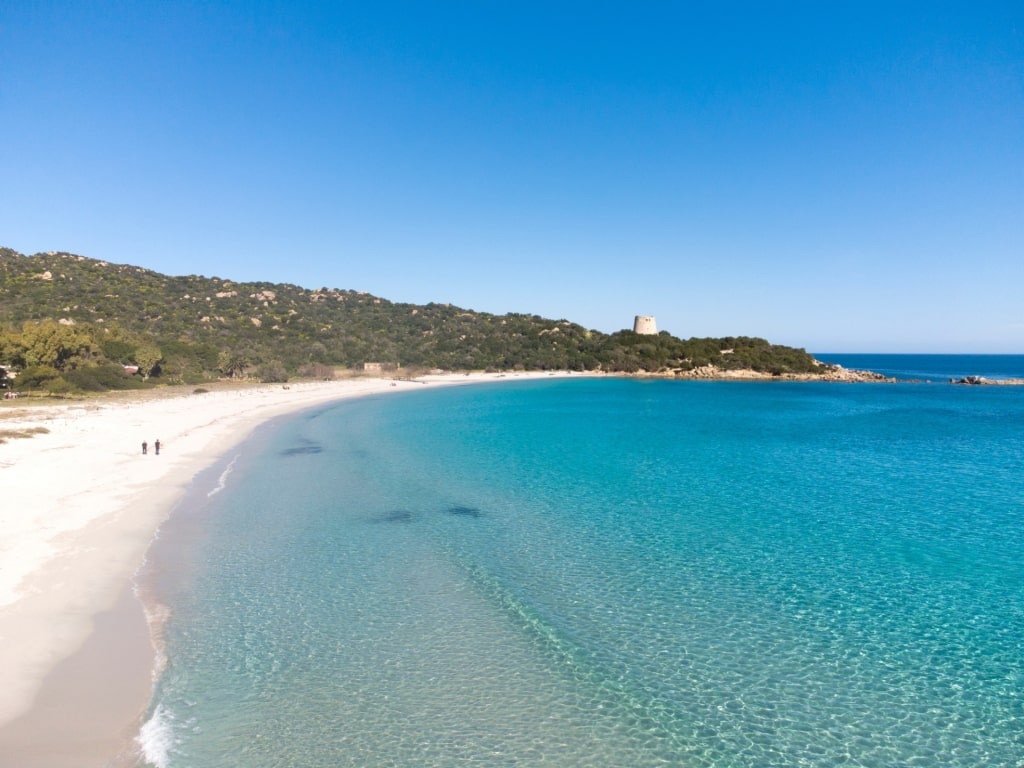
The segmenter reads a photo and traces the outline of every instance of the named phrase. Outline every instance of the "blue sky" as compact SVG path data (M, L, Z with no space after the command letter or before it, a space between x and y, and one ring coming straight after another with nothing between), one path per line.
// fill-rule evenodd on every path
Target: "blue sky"
M451 303L480 311L537 313L608 332L631 326L633 314L655 314L660 328L679 336L755 335L814 351L1024 352L1024 4L1011 2L478 2L13 2L0 7L0 244L25 253L60 250L166 272L364 290L394 301Z

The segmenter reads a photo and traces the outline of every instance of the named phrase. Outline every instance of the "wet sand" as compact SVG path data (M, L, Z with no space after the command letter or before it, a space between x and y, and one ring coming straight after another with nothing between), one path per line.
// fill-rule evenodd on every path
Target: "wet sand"
M95 616L91 634L75 653L59 663L43 680L30 710L0 729L0 765L60 768L91 765L128 768L138 763L134 741L141 715L140 704L144 707L150 693L153 655L147 623L140 605L130 587L125 587L113 608Z

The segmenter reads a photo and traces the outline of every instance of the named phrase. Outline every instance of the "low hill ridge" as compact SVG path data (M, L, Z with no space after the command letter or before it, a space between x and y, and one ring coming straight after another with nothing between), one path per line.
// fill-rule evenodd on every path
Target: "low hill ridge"
M197 381L205 377L255 374L273 378L309 371L317 366L360 368L364 363L454 370L599 370L608 372L682 374L711 367L723 371L746 369L771 374L816 374L822 369L805 350L776 345L755 337L683 340L666 333L639 336L628 329L608 335L567 320L514 313L496 315L438 303L420 305L397 303L364 292L323 287L312 290L291 284L235 281L218 277L168 276L139 266L116 264L70 253L54 252L25 255L0 247L0 344L0 364L17 368L48 363L58 371L107 364L137 364L166 381ZM18 352L19 338L39 325L62 327L87 347L60 360L42 361Z

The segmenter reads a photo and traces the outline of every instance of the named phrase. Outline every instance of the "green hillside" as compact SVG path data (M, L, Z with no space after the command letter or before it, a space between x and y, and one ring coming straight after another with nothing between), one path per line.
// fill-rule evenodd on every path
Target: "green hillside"
M449 370L600 370L612 372L672 372L712 364L724 369L743 368L780 373L814 372L816 363L805 351L771 344L759 338L679 339L665 333L642 337L629 330L607 335L565 320L521 314L492 315L443 304L416 305L393 302L361 292L322 287L312 290L289 284L233 281L216 277L168 276L136 266L115 264L66 253L44 253L28 256L0 247L0 365L22 372L19 387L60 379L72 389L104 388L124 383L111 377L126 364L138 365L157 382L196 382L219 376L247 376L278 381L297 374L319 376L336 367L358 368L370 361L403 368L439 368Z

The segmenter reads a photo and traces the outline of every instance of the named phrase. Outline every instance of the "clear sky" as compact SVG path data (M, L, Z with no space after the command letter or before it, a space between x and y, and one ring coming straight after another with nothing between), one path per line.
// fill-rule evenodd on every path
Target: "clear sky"
M60 250L164 272L364 290L396 302L448 302L478 311L535 313L608 332L631 326L634 314L655 314L660 328L679 336L755 335L813 351L1024 352L1024 2L1006 2L556 2L431 2L175 2L6 0L0 3L0 244L25 253Z

